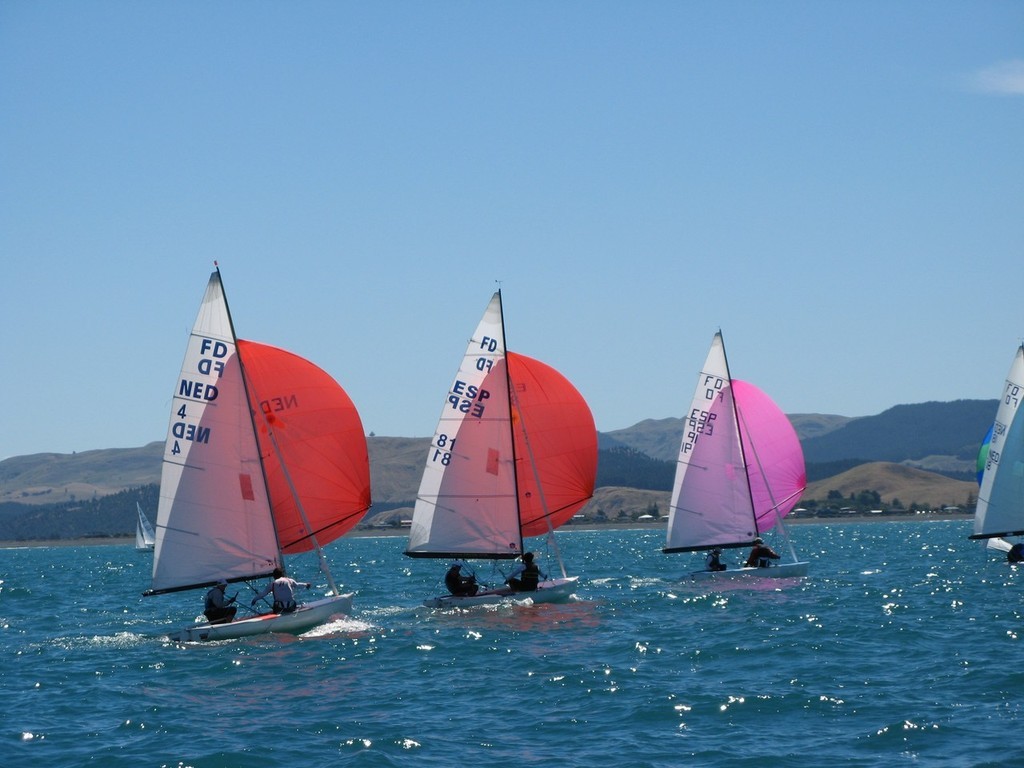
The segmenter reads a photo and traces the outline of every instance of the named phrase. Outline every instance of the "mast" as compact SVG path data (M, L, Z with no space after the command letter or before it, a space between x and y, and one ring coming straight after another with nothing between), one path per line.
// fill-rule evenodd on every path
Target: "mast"
M747 496L750 501L750 508L753 519L755 535L759 534L757 522L757 513L754 507L753 494L751 487L746 454L742 432L740 428L740 415L728 361L724 338L720 329L717 331L722 343L722 353L729 386L732 410L737 429L737 436L739 445L741 462L744 469L744 479L746 484Z
M252 409L252 399L249 387L249 382L234 326L226 291L224 288L218 264L215 260L214 265L223 298L230 331L236 354L239 363L240 375L250 417L250 426L252 430L254 441L258 448L259 442L258 435ZM271 496L268 484L264 459L261 451L257 450L261 470L262 480L268 502L268 506L272 508ZM271 519L273 533L277 551L277 564L282 567L285 565L276 526Z
M336 596L339 592L321 547L310 523L277 441L275 433L262 410L256 407L266 428L269 439L301 518L308 532L317 554L321 570L327 579L329 588ZM259 403L259 397L254 398L241 349L238 344L228 301L222 283L222 289L231 333L236 345L236 350L242 375L242 380L249 409L251 426L258 446L258 431L256 427L253 402ZM260 450L259 457L264 485L272 510L273 504L267 479L264 456ZM277 550L278 563L284 568L284 558L276 523L273 527ZM215 267L220 281L219 267L215 261Z
M502 353L504 357L505 369L505 387L506 395L509 405L509 428L512 460L511 464L515 497L516 516L519 522L517 528L519 550L522 555L525 549L522 534L522 522L519 497L519 486L516 451L515 426L512 409L514 397L508 353L507 333L505 328L501 290L499 286L497 294L503 346Z
M776 499L754 442L751 439L751 449L757 466L769 495L770 501L777 525L782 533L794 563L798 561L795 549L779 512L779 503ZM737 407L737 413L746 428L746 420L741 410ZM741 429L740 433L741 443L741 450L743 443L743 433ZM757 510L754 508L755 524L756 529ZM749 426L745 430L749 438L750 433ZM747 477L749 490L749 473ZM734 391L734 403L735 405L736 400Z
M555 537L548 506L544 493L544 485L541 479L531 445L524 410L520 407L511 376L511 366L504 322L503 307L501 303L501 291L499 287L498 294L505 357L506 383L510 407L510 416L509 423L512 440L512 462L517 514L519 518L519 531L520 551L525 553L525 545L523 541L521 509L519 496L518 465L516 454L515 420L512 416L512 405L518 413L528 460L536 486L548 531L548 541L554 552L563 578L567 578L568 574Z

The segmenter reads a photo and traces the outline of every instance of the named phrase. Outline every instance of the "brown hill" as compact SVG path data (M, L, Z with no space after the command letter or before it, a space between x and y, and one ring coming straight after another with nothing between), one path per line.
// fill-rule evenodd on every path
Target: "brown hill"
M412 438L371 436L367 438L370 462L372 496L374 504L387 504L412 500L416 495L431 438Z
M884 506L889 506L895 498L905 506L918 505L934 508L949 505L972 506L976 498L977 487L975 483L960 481L901 464L882 462L871 462L853 468L836 476L809 484L803 496L804 500L826 501L830 491L837 491L845 498L867 491L877 491L881 497Z
M130 488L159 483L161 459L164 443L158 440L140 448L94 450L65 454L50 453L13 457L0 462L0 502L16 502L24 504L53 504L105 496Z
M603 487L595 490L593 498L579 511L587 521L603 518L612 521L625 517L633 519L642 514L650 514L656 518L668 514L670 492L655 491L620 487Z
M593 497L578 513L582 518L576 517L573 522L580 523L634 521L642 515L650 514L656 522L662 515L667 515L670 493L619 487L604 487L596 489ZM403 520L407 521L411 519L413 509L411 505L376 512L372 509L363 523L368 526L387 527L398 527Z
M159 483L162 442L154 442L140 448L95 450L69 454L41 454L11 458L0 462L0 502L18 502L24 504L50 504L105 496L127 489ZM972 503L977 492L976 485L896 463L872 462L810 485L803 499L827 502L829 491L837 491L845 498L866 491L877 491L887 507L895 497L905 505L916 504L933 507L950 504L965 505ZM394 509L394 505L414 500L430 438L372 437L368 439L374 505L371 516ZM616 520L623 511L629 516L644 513L654 504L660 516L667 513L669 493L618 487L599 488L594 498L581 512L587 519L596 519L600 509L608 520ZM396 517L408 517L411 510L403 508Z
M110 495L126 489L159 483L164 442L158 441L139 448L119 449L104 449L65 454L52 453L15 457L0 462L0 502L16 502L24 504L51 504ZM368 441L374 502L389 503L414 498L430 438L371 437Z

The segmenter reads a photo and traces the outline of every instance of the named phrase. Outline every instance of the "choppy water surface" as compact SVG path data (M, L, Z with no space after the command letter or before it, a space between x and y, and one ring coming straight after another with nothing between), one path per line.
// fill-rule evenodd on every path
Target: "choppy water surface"
M336 577L356 593L356 615L300 637L276 636L212 644L176 645L161 639L160 632L186 623L202 608L200 592L142 599L152 558L125 545L0 550L0 764L7 766L466 766L484 761L530 766L873 766L890 763L944 766L1013 765L1021 716L1022 570L1011 568L967 538L968 522L795 526L791 535L800 553L811 561L811 576L799 582L720 590L679 580L699 564L698 556L661 554L662 530L558 533L558 540L572 572L582 577L577 601L562 605L520 606L441 612L419 607L419 601L435 592L445 563L404 558L404 538L343 539L328 550ZM308 567L292 575L317 581Z

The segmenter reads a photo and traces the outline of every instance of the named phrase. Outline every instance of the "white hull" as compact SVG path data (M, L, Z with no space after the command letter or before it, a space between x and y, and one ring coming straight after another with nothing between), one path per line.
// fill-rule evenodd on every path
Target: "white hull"
M534 604L564 602L575 592L579 577L564 578L541 581L536 591L524 592L515 592L507 588L484 591L472 596L443 595L425 600L422 604L429 608L460 608L507 603L530 599Z
M334 616L342 614L347 615L351 614L353 593L347 593L301 605L295 612L286 614L266 614L222 624L213 625L206 623L196 625L168 634L169 639L176 642L187 642L227 640L270 633L300 634L328 621Z
M766 579L794 578L807 576L809 562L793 562L761 568L745 567L720 571L698 571L690 574L690 578L694 580L728 580L752 578Z
M988 549L1003 553L1008 553L1012 547L1011 543L1000 537L995 537L993 538L989 538L986 545Z

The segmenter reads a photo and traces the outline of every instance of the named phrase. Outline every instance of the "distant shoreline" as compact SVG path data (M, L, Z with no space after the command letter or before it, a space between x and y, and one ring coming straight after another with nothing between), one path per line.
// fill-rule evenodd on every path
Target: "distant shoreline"
M788 519L786 525L879 523L886 522L926 522L971 520L973 516L965 513L947 514L933 514L923 515L854 515L838 517L815 517ZM6 540L0 541L0 549L64 547L103 545L134 545L135 538L132 534L118 537L91 537L72 539L13 541ZM560 532L615 530L664 530L665 524L661 522L647 523L594 523L572 524L559 528ZM361 528L348 532L344 538L387 537L408 536L408 528L387 528L373 529Z

